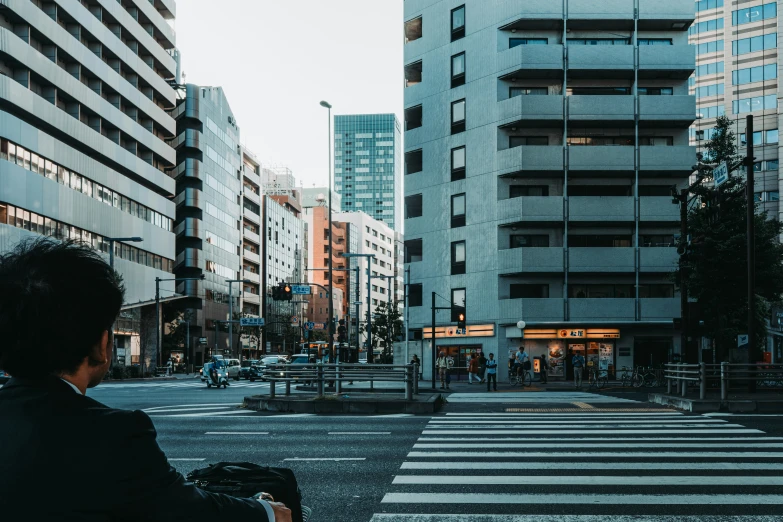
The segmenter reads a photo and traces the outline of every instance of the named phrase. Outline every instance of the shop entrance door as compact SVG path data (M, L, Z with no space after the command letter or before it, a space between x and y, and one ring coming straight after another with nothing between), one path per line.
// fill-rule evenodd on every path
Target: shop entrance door
M438 349L444 351L454 359L454 368L451 373L451 380L458 380L467 379L467 373L468 355L475 353L478 355L482 353L482 345L478 344L476 345L445 346Z
M668 362L672 348L672 338L636 338L634 344L634 366L651 366L656 368Z
M570 380L573 381L574 375L572 361L573 357L578 354L583 356L587 362L586 346L583 342L579 344L569 344L567 348L567 352L565 368L566 368L565 377L566 381ZM587 381L587 372L586 367L583 370L583 380Z

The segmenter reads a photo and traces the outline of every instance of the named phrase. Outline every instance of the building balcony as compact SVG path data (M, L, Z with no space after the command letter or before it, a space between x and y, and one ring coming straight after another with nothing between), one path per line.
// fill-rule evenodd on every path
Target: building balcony
M528 77L535 76L541 78L563 78L563 45L532 46L522 45L500 52L498 58L498 69L503 77Z
M670 46L639 46L639 78L660 79L671 78L684 80L690 77L695 69L695 46L689 45L674 45Z
M695 121L696 107L696 100L695 96L689 96L680 95L676 96L639 96L640 121L648 125L652 125L664 127L688 127Z
M644 222L654 222L671 223L680 221L679 205L672 204L672 198L661 196L656 196L652 197L640 197L640 220Z
M569 272L587 272L591 273L600 272L634 272L635 268L634 255L634 249L629 247L576 247L568 249L569 261Z
M243 197L244 197L256 204L260 205L261 203L260 198L261 200L261 196L252 191L247 189L248 188L243 188Z
M692 172L691 166L695 163L696 153L696 148L689 146L640 146L640 172L645 176L665 176L681 178L687 178Z
M635 299L625 298L583 298L581 299L573 298L568 300L569 310L569 318L571 322L586 321L611 321L615 320L632 321L635 319Z
M641 320L668 320L681 317L681 304L679 296L674 298L648 298L640 299L640 314Z
M525 320L526 322L543 321L564 321L564 300L561 298L550 298L548 299L500 299L498 302L498 319L501 321L506 321L515 323L520 320Z
M200 190L192 188L187 188L176 195L174 201L178 210L183 207L188 207L202 209L201 203L203 194Z
M599 196L595 197L578 196L569 198L569 220L581 222L634 222L634 201L632 197L612 196Z
M201 220L194 218L185 218L175 227L174 231L177 237L183 237L203 239L204 235Z
M597 121L609 123L614 122L624 122L630 125L634 119L634 97L627 95L575 95L568 97L568 112L569 120L577 122L582 121Z
M254 253L248 250L243 248L242 250L242 254L244 258L256 264L260 264L260 258L259 254Z
M502 249L498 251L498 269L508 274L515 273L544 272L549 273L562 273L564 268L564 250L560 247L533 247L527 248Z
M242 292L242 300L247 303L253 304L257 306L261 306L261 296L257 294L253 294L248 292Z
M679 259L676 248L672 247L642 247L640 250L640 271L645 272L670 273L676 270Z
M563 148L559 146L543 146L522 146L501 150L497 153L498 171L499 175L503 175L521 172L563 172Z
M569 69L573 77L590 77L595 78L597 74L605 78L633 78L634 60L633 47L629 45L606 46L588 45L572 45L568 47Z
M501 221L533 221L558 222L563 221L563 198L558 196L532 196L530 197L521 197L504 199L497 202L497 219ZM406 223L406 233L407 231L407 221Z
M243 214L243 218L257 225L261 225L262 223L260 216L256 213L252 211L245 207L243 207L242 210Z
M201 249L191 248L184 248L177 256L175 262L175 271L182 268L196 268L204 270L205 266L205 263Z
M251 272L243 269L242 273L242 277L256 284L260 284L260 275L257 273Z
M498 103L498 118L503 125L512 125L523 127L533 127L550 123L562 123L564 118L563 97L556 95L524 95L508 98Z
M259 246L261 245L260 238L259 234L257 234L246 228L243 228L243 238L247 239L252 242Z
M634 172L634 146L598 145L594 146L568 146L569 170L573 173L602 171L609 175L616 174L626 175Z

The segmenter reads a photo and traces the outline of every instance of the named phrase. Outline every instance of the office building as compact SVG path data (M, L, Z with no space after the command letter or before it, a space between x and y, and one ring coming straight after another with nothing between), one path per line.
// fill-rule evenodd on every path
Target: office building
M177 153L177 165L173 172L177 185L176 205L177 217L175 228L177 257L174 272L178 278L204 277L204 281L184 281L164 288L175 288L178 293L189 297L178 304L191 315L191 337L206 338L207 343L197 343L194 347L194 365L199 366L212 354L228 355L229 345L226 324L219 322L229 320L229 280L239 279L241 265L239 251L243 238L238 224L243 220L239 197L242 192L242 183L239 178L243 163L239 143L240 131L222 88L186 84L184 95L172 113L177 123L178 136L170 141ZM234 283L231 288L235 315L241 311L238 298L241 288L240 283ZM238 354L238 343L234 337L232 358Z
M116 268L123 276L127 290L125 314L155 298L155 277L171 278L174 264L175 181L169 171L176 163L175 150L166 142L178 132L173 118L166 112L176 104L176 94L170 83L176 75L174 20L175 1L165 0L153 2L5 2L0 12L0 33L3 51L0 61L0 248L1 253L9 250L22 239L43 235L81 240L108 254L111 238L141 237L142 242L114 242ZM120 363L139 362L138 315L129 331L118 324L116 345ZM154 362L154 350L148 350L146 356Z
M700 0L695 2L696 20L689 30L690 40L696 51L696 72L689 81L690 91L697 98L697 119L690 131L691 143L701 151L710 139L716 116L725 115L736 122L734 128L741 154L745 154L747 143L745 139L746 116L754 115L755 194L761 209L768 211L770 218L780 218L779 129L780 114L778 100L780 94L778 78L778 1L734 3L722 0Z
M361 115L334 115L334 190L342 196L342 210L347 211L361 211L376 219L385 223L394 230L401 230L402 208L401 137L400 124L395 114L365 114Z
M454 308L436 313L436 344L464 365L467 352L494 352L502 362L522 343L533 358L548 352L556 379L570 374L570 354L581 353L612 376L617 367L664 363L680 352L680 332L674 330L673 320L680 316L680 300L670 276L678 260L673 238L679 229L679 209L671 203L670 186L685 184L695 160L695 148L689 144L688 129L695 119L695 98L688 93L688 80L695 68L695 51L688 41L688 30L694 19L694 3L678 0L650 2L585 0L508 2L407 0L404 5L405 105L405 262L410 271L409 327L415 337L423 337L425 371L431 361L431 305ZM456 331L458 307L466 307L467 330Z
M260 164L256 156L247 147L242 147L242 196L243 200L242 217L242 283L242 315L246 317L262 317L264 292L261 277L261 232L263 224L260 215L262 193L260 175ZM251 335L242 335L243 355L250 359L257 359L261 351L261 330L257 328Z

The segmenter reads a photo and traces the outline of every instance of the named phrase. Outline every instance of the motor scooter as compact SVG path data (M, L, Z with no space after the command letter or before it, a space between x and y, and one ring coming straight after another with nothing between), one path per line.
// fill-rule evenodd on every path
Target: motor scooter
M222 385L224 389L229 385L228 374L228 370L225 364L222 360L218 360L218 361L205 364L204 367L203 372L206 378L207 389L215 385L218 389Z

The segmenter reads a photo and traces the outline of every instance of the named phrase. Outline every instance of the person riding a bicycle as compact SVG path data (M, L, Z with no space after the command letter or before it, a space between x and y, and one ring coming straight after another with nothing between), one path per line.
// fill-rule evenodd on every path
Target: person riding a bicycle
M517 376L524 374L522 372L530 369L530 358L526 351L525 352L524 346L520 345L516 354L515 357L514 369Z

